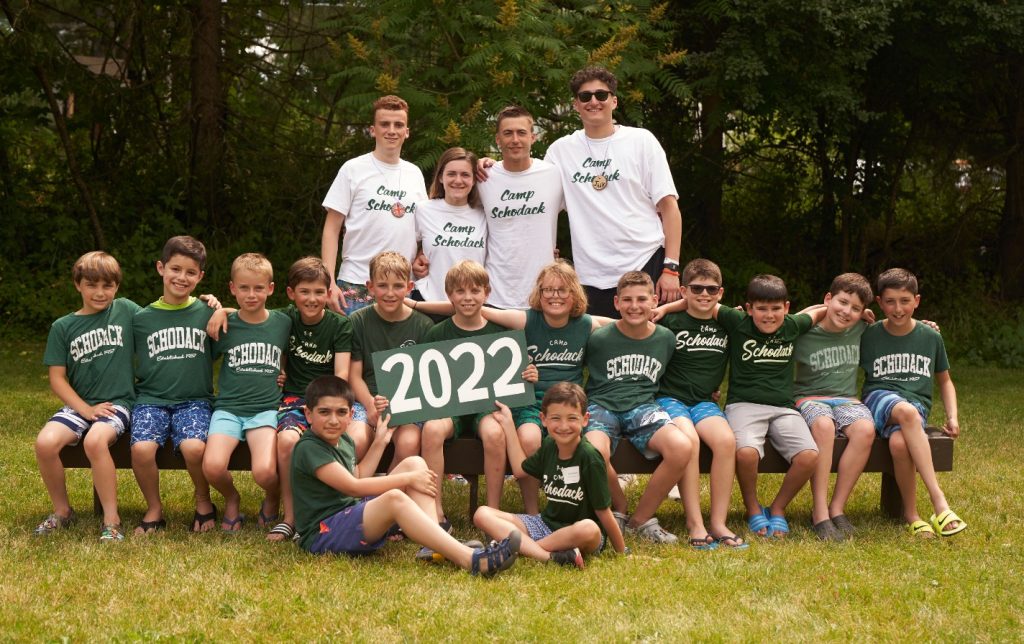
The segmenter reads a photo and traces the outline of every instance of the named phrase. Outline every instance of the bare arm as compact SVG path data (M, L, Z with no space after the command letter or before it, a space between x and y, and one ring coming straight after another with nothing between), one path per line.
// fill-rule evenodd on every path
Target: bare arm
M677 300L663 304L655 308L652 313L652 321L657 321L661 319L669 313L682 312L687 310L687 301L685 297ZM715 310L715 317L717 317L717 307Z
M79 396L67 379L67 371L65 366L49 366L48 373L51 390L66 406L72 409L89 421L94 421L100 418L106 418L115 416L112 402L103 402L96 405L90 405Z
M483 307L480 312L487 321L495 323L508 329L524 329L527 321L527 311L508 309L504 310L487 307Z
M375 474L384 450L390 441L395 429L387 426L390 419L390 414L378 414L378 420L374 427L374 438L364 457L356 466L356 476L361 479L371 477Z
M614 517L610 508L603 508L605 509L595 510L595 514L606 534L616 552L621 553L626 553L626 547L623 536Z
M340 236L345 222L345 215L328 207L323 229L321 243L321 259L332 277L328 302L329 308L335 312L343 314L344 298L334 279L337 274L337 265Z
M316 477L324 483L347 496L358 498L378 495L393 489L402 489L410 487L424 492L432 496L436 495L436 486L433 473L427 470L395 474L379 477L357 478L339 463L335 462L323 465L315 471Z
M349 381L350 377L351 352L336 352L334 358L334 374L340 378Z
M592 331L607 325L615 322L616 320L612 318L601 316L591 316L592 322Z
M454 308L450 301L419 301L409 298L405 298L404 302L407 307L420 312L431 315L445 315L450 316L454 314Z
M948 370L936 374L940 393L945 408L946 420L941 430L947 435L955 439L960 435L960 427L958 421L958 413L956 391Z
M676 197L671 194L661 198L656 206L661 218L665 240L665 257L678 263L680 254L682 231L682 220ZM665 302L677 301L681 296L679 276L662 273L656 285L656 292L660 301Z
M359 360L351 360L349 370L349 383L352 389L356 401L362 404L366 411L368 424L372 426L377 424L378 416L374 403L374 399L368 388L368 386L363 378L363 361Z
M207 335L213 340L219 340L220 334L228 331L228 325L227 321L228 315L235 313L238 309L230 308L221 308L213 313L207 325Z

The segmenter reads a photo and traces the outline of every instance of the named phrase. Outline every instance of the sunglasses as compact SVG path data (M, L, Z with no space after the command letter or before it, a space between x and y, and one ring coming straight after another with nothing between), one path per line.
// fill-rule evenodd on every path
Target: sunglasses
M614 96L612 92L607 90L598 90L596 91L582 91L576 94L578 99L581 103L589 103L595 96L599 102L606 102L610 96Z
M710 295L715 296L721 289L721 287L716 285L705 285L691 284L686 287L694 294L699 294L705 292Z

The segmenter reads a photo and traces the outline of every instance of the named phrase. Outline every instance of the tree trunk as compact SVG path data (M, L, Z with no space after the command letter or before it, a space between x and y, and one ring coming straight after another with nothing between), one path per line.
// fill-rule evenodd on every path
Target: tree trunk
M193 33L191 48L191 126L192 130L190 168L190 200L194 209L198 206L204 212L206 224L216 230L228 226L224 185L224 140L225 108L221 78L221 42L222 20L220 0L197 0L191 8Z
M697 202L694 207L700 211L700 220L703 226L703 243L701 249L706 252L718 246L722 241L722 207L724 162L722 98L720 94L712 93L701 97L702 108L700 114L701 139L700 144L701 157L698 162L699 171L695 191Z
M1024 146L1024 139L1018 139L1014 144L1006 163L1006 182L1005 197L1000 228L999 264L1001 283L1001 292L1004 298L1013 299L1024 299Z

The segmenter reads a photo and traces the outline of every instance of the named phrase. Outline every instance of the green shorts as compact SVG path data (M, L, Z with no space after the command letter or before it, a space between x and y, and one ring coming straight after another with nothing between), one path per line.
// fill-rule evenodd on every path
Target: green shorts
M474 437L479 437L478 427L481 421L486 417L491 415L489 411L476 414L468 414L463 416L451 418L454 424L454 431L453 438Z

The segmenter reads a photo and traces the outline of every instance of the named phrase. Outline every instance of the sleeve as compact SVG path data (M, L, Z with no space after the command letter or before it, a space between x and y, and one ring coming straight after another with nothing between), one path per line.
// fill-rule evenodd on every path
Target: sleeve
M442 327L440 323L436 325L430 318L423 314L418 312L413 312L417 317L419 328L419 333L416 342L425 342L427 337L433 329Z
M344 353L352 351L353 343L353 332L352 325L348 318L336 314L332 312L327 313L336 317L338 324L333 343L333 350L337 353Z
M117 301L121 303L121 305L125 307L130 315L135 315L144 308L133 301L127 298L118 298Z
M418 343L427 343L439 341L443 339L441 335L442 324L439 324L419 333L420 338L415 341Z
M746 313L723 305L719 307L717 318L720 325L727 331L734 331L746 316Z
M611 507L611 497L605 465L603 458L596 452L588 452L581 466L582 470L581 475L587 497L595 510L601 510Z
M302 445L296 444L293 457L293 468L298 472L303 472L306 476L315 477L316 470L323 466L336 461L326 445L317 440L308 440Z
M654 135L647 130L643 130L644 138L642 149L643 158L647 167L645 175L646 184L645 188L651 196L652 201L655 205L666 196L672 196L678 198L678 192L675 186L665 151Z
M797 313L797 314L790 316L797 325L797 331L799 335L803 335L812 329L814 325L813 319L809 314L801 313Z
M543 474L543 464L541 456L545 449L545 445L550 438L545 438L544 443L538 450L524 460L522 464L522 468L524 472L537 479L541 479Z
M343 164L339 171L322 203L324 207L337 211L344 215L348 215L351 208L354 190L353 189L351 174L352 166L351 168L352 159Z
M362 316L356 315L347 319L350 321L352 334L351 351L351 360L363 361L363 336L364 330Z
M43 358L43 364L47 366L67 366L68 348L62 324L58 320L53 323L50 329L48 336Z

